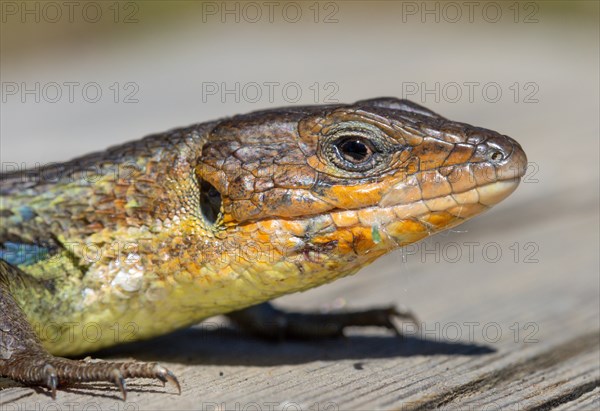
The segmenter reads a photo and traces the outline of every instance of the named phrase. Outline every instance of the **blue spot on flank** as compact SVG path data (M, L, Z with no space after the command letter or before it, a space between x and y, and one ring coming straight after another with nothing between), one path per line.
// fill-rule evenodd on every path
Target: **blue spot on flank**
M32 219L35 217L35 213L32 208L31 208L27 206L23 206L19 208L19 213L21 214L23 221L27 221Z
M50 252L48 248L39 246L34 244L26 244L9 242L5 242L0 250L0 258L12 265L18 266L22 265L29 266L47 258Z

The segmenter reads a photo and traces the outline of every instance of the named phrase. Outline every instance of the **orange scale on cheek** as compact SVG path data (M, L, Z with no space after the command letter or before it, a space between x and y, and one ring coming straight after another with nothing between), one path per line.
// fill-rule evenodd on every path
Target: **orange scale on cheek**
M470 218L483 212L489 208L481 204L475 203L473 204L459 205L448 210L448 212L458 217L458 218L465 219Z
M378 209L369 208L369 209L358 210L358 217L362 225L371 227L379 224L395 220L395 215L394 210L387 208L376 208Z
M352 210L346 210L348 211L335 212L331 214L332 219L335 225L340 228L347 227L351 227L359 224L359 220L356 211Z
M425 226L420 222L410 219L408 220L403 220L391 222L391 223L386 225L386 231L392 235L397 234L410 233L412 234L427 231Z
M406 245L417 241L425 237L429 234L427 227L422 223L411 219L409 220L403 220L391 222L392 223L386 225L384 232L392 237L400 245Z
M259 231L264 233L271 234L281 230L281 226L279 221L277 220L263 220L256 223Z
M363 254L368 251L373 249L376 244L373 239L372 228L370 227L354 227L351 231L353 235L353 249L359 254Z
M347 254L353 252L353 243L354 239L353 232L347 229L340 229L328 234L315 237L311 238L311 243L317 245L330 243L335 242L335 247L328 251L333 255L342 255Z
M441 211L439 212L433 212L430 214L423 217L422 220L427 222L435 227L439 230L447 228L452 225L458 220L456 216L446 211Z
M252 236L252 240L261 244L269 245L271 242L271 237L272 236L267 233L261 232L259 231Z
M359 188L357 187L338 185L339 186L334 186L325 191L324 196L338 208L349 209L377 205L380 201L384 192L382 186L386 184L379 182L381 183L367 184Z
M285 232L297 237L301 237L305 235L307 227L305 223L299 221L287 220L281 220L280 223L281 229Z

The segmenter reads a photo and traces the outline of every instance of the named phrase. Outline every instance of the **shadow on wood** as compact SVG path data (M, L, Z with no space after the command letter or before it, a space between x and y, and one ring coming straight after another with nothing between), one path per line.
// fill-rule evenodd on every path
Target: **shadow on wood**
M213 330L207 330L200 327L194 327L150 340L126 344L96 353L99 358L116 357L134 357L138 360L172 362L186 364L268 366L299 364L315 361L335 361L347 359L363 360L367 359L418 356L452 355L473 356L490 354L496 352L495 348L471 343L424 339L411 336L398 337L390 335L353 335L345 337L320 340L287 340L279 342L268 341L249 336L231 328L223 327Z

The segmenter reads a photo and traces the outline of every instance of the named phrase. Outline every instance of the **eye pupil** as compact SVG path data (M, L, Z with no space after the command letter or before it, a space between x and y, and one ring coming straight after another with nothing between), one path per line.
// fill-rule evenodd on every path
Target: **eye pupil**
M353 162L362 162L370 155L372 151L369 146L360 139L354 138L350 138L352 139L347 139L341 142L338 146L339 151L346 160Z

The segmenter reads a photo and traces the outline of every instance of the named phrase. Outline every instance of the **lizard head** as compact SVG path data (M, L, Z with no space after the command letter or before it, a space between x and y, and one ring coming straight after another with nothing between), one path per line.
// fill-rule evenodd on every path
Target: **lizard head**
M284 264L296 267L299 273L316 275L315 282L323 282L352 272L393 249L412 243L436 232L450 228L488 209L514 191L525 171L527 159L517 141L493 131L448 120L429 110L406 100L380 98L347 105L303 107L250 113L222 121L209 134L196 169L200 190L200 205L203 223L208 232L236 249L236 258L245 253L259 261L270 261L258 271ZM299 288L314 287L306 275ZM230 254L232 250L225 245L224 252Z

